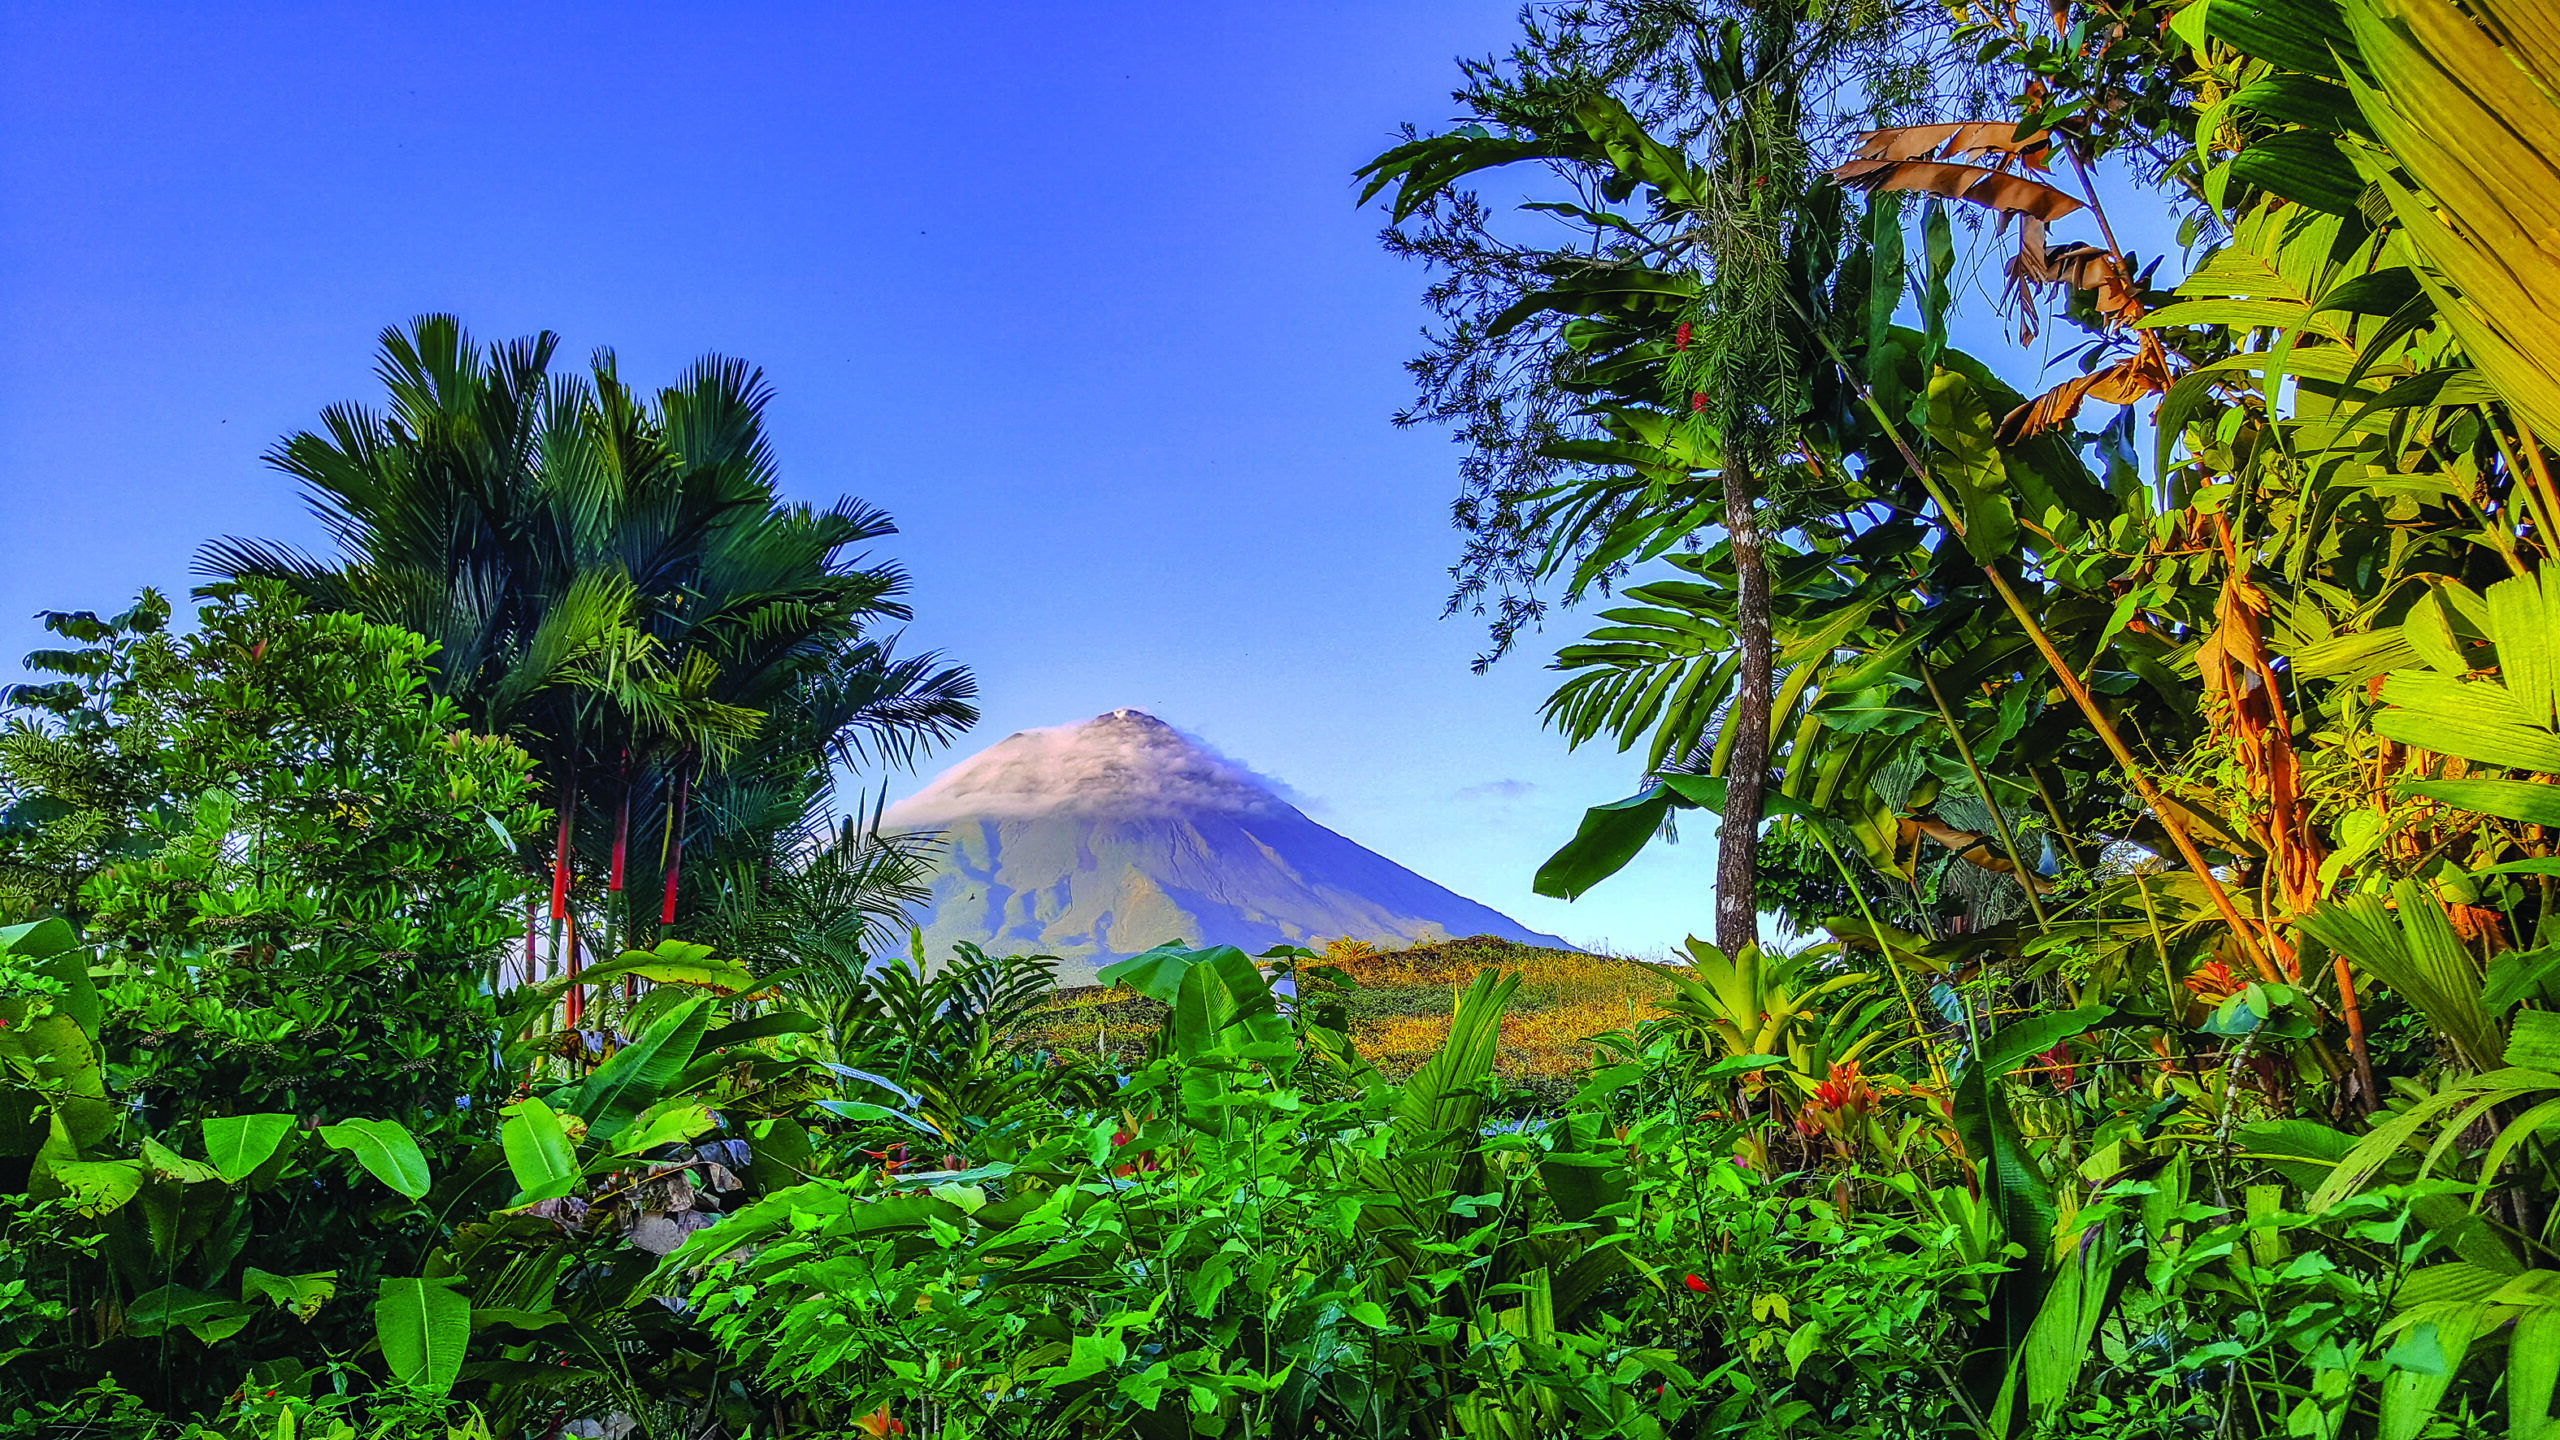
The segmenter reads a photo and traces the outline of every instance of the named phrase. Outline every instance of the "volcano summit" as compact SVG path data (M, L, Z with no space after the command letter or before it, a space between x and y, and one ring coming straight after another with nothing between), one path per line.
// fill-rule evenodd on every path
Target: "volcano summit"
M944 956L953 942L1056 955L1070 962L1060 978L1073 984L1101 965L1172 940L1260 949L1350 936L1392 947L1481 933L1537 945L1562 946L1351 841L1308 818L1250 772L1144 712L1121 709L1078 724L1019 732L953 767L884 815L883 830L942 833L946 843L923 924L927 955Z

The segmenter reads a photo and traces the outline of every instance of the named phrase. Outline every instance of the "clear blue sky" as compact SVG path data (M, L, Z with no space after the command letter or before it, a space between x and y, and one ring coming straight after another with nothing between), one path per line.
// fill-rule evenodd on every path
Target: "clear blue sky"
M963 753L1017 729L1141 706L1289 784L1320 821L1536 928L1648 952L1710 925L1706 826L1571 906L1530 895L1530 876L1588 804L1626 794L1636 766L1605 750L1569 754L1537 721L1559 626L1486 678L1468 673L1482 625L1438 616L1458 538L1447 523L1457 453L1442 434L1391 429L1419 324L1420 271L1380 253L1349 176L1402 122L1441 123L1457 55L1494 51L1513 34L1511 2L1375 5L0 5L0 602L0 674L39 641L31 611L116 607L145 583L184 593L195 546L223 532L317 541L289 483L257 457L332 401L373 398L369 358L379 328L425 310L455 310L485 339L554 328L571 357L610 344L629 379L654 384L713 349L763 366L788 491L821 503L851 492L893 512L920 617L909 635L976 668L987 717Z

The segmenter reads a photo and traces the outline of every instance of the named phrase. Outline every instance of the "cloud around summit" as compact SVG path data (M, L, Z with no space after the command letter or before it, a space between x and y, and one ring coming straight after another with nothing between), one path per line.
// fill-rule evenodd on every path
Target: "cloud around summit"
M888 808L883 823L891 828L926 828L949 820L1025 818L1056 813L1092 813L1134 817L1209 812L1260 814L1292 809L1297 798L1285 785L1222 754L1206 743L1138 710L1121 709L1078 723L1020 731L949 769L916 794Z

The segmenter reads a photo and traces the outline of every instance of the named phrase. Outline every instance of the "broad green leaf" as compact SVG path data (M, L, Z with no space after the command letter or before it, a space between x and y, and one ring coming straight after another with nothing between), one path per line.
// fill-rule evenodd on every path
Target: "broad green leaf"
M633 976L657 983L687 985L731 994L756 989L760 978L737 962L715 958L710 947L670 939L647 951L633 950L583 971L578 978L580 984ZM556 982L565 988L566 978Z
M645 1109L666 1097L663 1092L683 1071L698 1045L715 1001L708 995L683 1001L654 1020L632 1041L614 1054L575 1090L568 1107L589 1122L591 1137L608 1142Z
M1963 513L1955 518L1964 526L1963 545L1979 564L1991 564L2011 556L2017 543L2017 525L2010 502L2008 478L1995 433L2000 422L1969 379L1955 371L1942 369L1929 381L1927 433L1946 458L1936 467Z
M473 1330L501 1326L531 1331L544 1329L554 1325L567 1323L568 1317L559 1310L530 1311L517 1308L474 1306L469 1317Z
M1727 782L1723 776L1664 775L1654 789L1587 810L1574 838L1542 865L1533 882L1534 893L1572 901L1625 866L1659 833L1664 817L1673 809L1698 809L1721 814L1726 802ZM1762 794L1763 819L1812 815L1812 809L1770 785Z
M747 1178L755 1193L771 1194L808 1180L816 1162L816 1151L806 1128L793 1119L777 1117L749 1123L750 1159ZM909 1119L909 1123L930 1130Z
M2476 1302L2422 1306L2423 1316L2385 1356L2391 1367L2383 1378L2379 1403L2379 1440L2419 1440L2420 1435L2445 1432L2430 1429L2437 1410L2475 1341L2494 1326L2491 1307Z
M336 1293L336 1270L294 1275L276 1275L254 1267L246 1267L241 1276L241 1297L245 1301L263 1298L307 1323Z
M2536 724L2501 684L2468 682L2432 671L2391 671L2383 691L2384 706L2373 713L2372 724L2377 733L2406 744L2501 768L2560 774L2560 735L2546 724Z
M613 1153L619 1156L635 1155L663 1145L681 1142L714 1129L717 1123L707 1106L698 1101L680 1099L662 1102L641 1114L630 1127L614 1138Z
M2480 813L2529 824L2560 827L2560 786L2547 782L2486 779L2408 780L2395 787L2395 796L2422 796Z
M877 1104L833 1099L821 1099L810 1103L816 1109L839 1118L858 1121L893 1120L907 1125L925 1134L938 1136L941 1132L929 1123L905 1112Z
M2254 1122L2240 1127L2237 1133L2243 1152L2252 1159L2266 1161L2270 1168L2307 1195L2317 1190L2354 1147L2355 1138L2327 1124L2301 1118Z
M114 1124L114 1110L104 1104L105 1070L91 1036L70 1013L54 1010L0 1029L0 1074L12 1074L47 1092L49 1100L74 1128L74 1140L83 1146L97 1143ZM98 1105L70 1106L69 1100L99 1100Z
M171 1327L184 1328L205 1344L213 1344L238 1332L257 1314L253 1306L180 1286L167 1285L136 1298L126 1310L126 1325L136 1336L158 1336Z
M62 984L64 990L52 1000L53 1011L67 1017L87 1035L94 1038L103 1019L103 1007L89 973L90 952L78 946L77 932L61 918L51 918L0 928L0 953L29 963L30 968Z
M1728 786L1726 777L1674 774L1661 777L1661 788L1673 795L1675 806L1721 813L1726 805ZM1773 787L1765 787L1760 802L1764 819L1790 816L1810 818L1813 811Z
M159 1178L185 1184L221 1179L216 1166L181 1156L155 1139L147 1136L141 1142L142 1160L152 1173Z
M2327 134L2309 130L2289 130L2253 141L2230 161L2231 176L2268 193L2333 215L2354 216L2365 186L2336 139Z
M1624 1165L1623 1154L1613 1143L1608 1118L1603 1112L1586 1110L1570 1112L1551 1129L1553 1149L1539 1158L1540 1179L1563 1219L1576 1224L1591 1221L1608 1207L1625 1201L1632 1194L1633 1176Z
M1992 1075L2005 1075L2036 1055L2049 1051L2056 1045L2086 1033L2114 1015L2111 1006L2095 1005L2036 1017L2005 1027L1989 1038L1985 1045L1984 1068Z
M26 960L49 958L73 947L77 942L77 933L68 922L57 917L0 927L0 953Z
M2547 14L2523 7L2460 7L2448 0L2352 0L2341 8L2353 43L2337 53L2362 57L2342 75L2381 146L2356 149L2358 170L2382 193L2418 276L2463 351L2519 418L2544 437L2560 432L2560 369L2548 343L2560 297L2560 266L2541 245L2560 189L2552 139L2560 114L2553 101ZM2501 46L2481 20L2521 39L2512 50Z
M500 1146L520 1190L512 1204L519 1205L565 1196L575 1189L581 1177L574 1146L556 1113L541 1100L529 1098L506 1106Z
M1967 1157L1976 1164L1984 1191L1993 1198L2007 1238L2028 1252L2022 1263L2029 1274L2041 1275L2047 1267L2058 1210L2053 1190L2034 1152L2027 1146L2007 1099L2008 1085L1992 1078L1991 1065L1969 1067L1955 1088L1953 1121ZM2032 1323L2032 1307L2020 1319Z
M358 1118L318 1128L318 1137L331 1148L350 1153L365 1170L397 1192L413 1200L422 1199L430 1188L430 1170L417 1142L404 1127L387 1120Z
M263 1113L237 1116L208 1117L199 1122L209 1161L224 1181L236 1184L247 1178L269 1159L298 1122L290 1114Z
M2394 889L2395 913L2378 894L2322 903L2298 922L2303 931L2374 975L2424 1015L2475 1068L2495 1068L2504 1045L2495 1022L2482 1002L2483 977L2476 962L2454 933L2441 905L2417 883L2403 880Z
M779 1035L821 1033L825 1028L823 1022L811 1015L791 1010L777 1010L723 1026L709 1032L701 1040L701 1049L708 1051Z
M2515 1013L2503 1059L2508 1066L2560 1071L2560 1011L2525 1010Z
M1219 1055L1286 1066L1297 1057L1290 1025L1279 1016L1272 990L1253 960L1233 945L1202 948L1184 974L1171 1022L1176 1051L1187 1058Z
M2545 1303L2526 1310L2517 1318L2507 1357L2507 1397L2511 1414L2532 1417L2548 1416L2556 1388L2560 1388L2560 1308ZM2539 1427L2524 1428L2521 1433L2538 1440L2554 1432L2550 1421L2544 1420Z
M2481 1002L2494 1016L2503 1014L2520 1001L2530 998L2549 1000L2550 994L2545 982L2560 974L2560 943L2531 950L2509 950L2495 957L2490 964Z
M1107 987L1125 987L1142 996L1171 1004L1179 994L1182 976L1200 954L1176 939L1102 968L1096 975L1097 982Z
M396 1382L412 1391L439 1398L449 1394L458 1377L469 1339L471 1306L466 1298L436 1281L403 1277L383 1280L374 1308L377 1334L386 1361Z
M81 1214L94 1218L115 1211L133 1199L149 1172L141 1160L89 1161L59 1159L40 1159L43 1172L66 1193Z
M1657 833L1673 802L1667 793L1655 790L1587 810L1575 837L1540 867L1533 882L1534 893L1572 901L1625 866Z
M2283 70L2333 79L2340 78L2339 56L2358 64L2359 52L2337 0L2214 0L2200 22L2205 33L2248 55L2276 62Z

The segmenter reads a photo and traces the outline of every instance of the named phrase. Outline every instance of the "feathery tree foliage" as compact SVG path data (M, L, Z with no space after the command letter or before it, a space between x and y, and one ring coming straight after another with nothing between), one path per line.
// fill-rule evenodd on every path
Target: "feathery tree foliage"
M482 349L452 316L430 315L383 334L378 368L390 407L331 406L319 430L287 437L269 459L300 482L340 550L334 563L270 542L234 539L207 546L200 564L217 576L278 578L318 604L409 628L435 642L435 682L479 729L516 738L534 757L563 822L554 858L555 896L577 876L625 893L621 929L678 918L680 864L736 884L759 884L819 839L834 764L903 763L975 723L974 680L935 653L900 654L894 625L909 619L904 571L857 548L895 533L886 514L847 499L826 510L783 503L762 417L770 391L744 362L709 356L652 399L626 385L610 352L598 352L585 378L554 373L555 335L542 334ZM624 884L632 861L654 858L650 884Z
M1569 600L1712 526L1721 540L1705 563L1725 584L1717 632L1732 635L1732 663L1706 670L1655 669L1628 690L1590 672L1560 690L1548 713L1576 743L1623 724L1631 701L1678 683L1696 722L1659 731L1652 766L1681 764L1714 724L1704 751L1723 787L1718 867L1718 943L1736 948L1756 935L1755 874L1778 657L1771 631L1770 534L1848 505L1837 468L1859 420L1825 351L1868 307L1866 274L1842 271L1856 240L1819 160L1860 127L1913 101L1944 27L1936 8L1642 3L1531 11L1524 39L1503 61L1468 64L1458 97L1469 122L1444 135L1414 138L1366 167L1367 197L1396 186L1388 245L1444 271L1429 298L1449 323L1414 366L1424 400L1400 419L1452 421L1470 450L1458 520L1471 536L1453 609L1499 590L1494 655L1544 612L1538 587L1564 573ZM1516 241L1460 184L1488 168L1539 164L1571 197L1527 206L1564 226L1563 240ZM1638 449L1655 454L1632 483L1616 467ZM1623 631L1594 639L1642 645L1651 637Z

